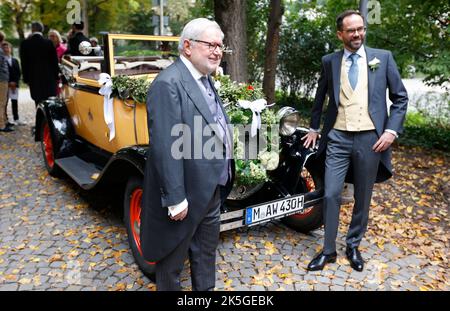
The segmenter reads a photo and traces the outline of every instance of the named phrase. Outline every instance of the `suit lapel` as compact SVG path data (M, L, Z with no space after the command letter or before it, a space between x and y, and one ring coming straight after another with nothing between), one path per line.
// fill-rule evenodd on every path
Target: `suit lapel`
M342 51L335 53L334 56L331 61L332 69L332 73L333 89L336 106L339 106L339 98L340 88L341 80L340 82L341 69L343 53L343 49Z
M375 77L376 71L372 70L369 67L368 70L368 103L370 107L371 100L370 100L372 93L373 95L373 90L375 83ZM371 48L365 47L366 55L367 67L368 65L368 63L376 56L374 52Z
M179 58L175 63L181 74L181 82L188 96L201 114L208 124L212 124L215 123L212 114L209 109L207 103L202 94L199 88L197 83L194 79L189 71Z

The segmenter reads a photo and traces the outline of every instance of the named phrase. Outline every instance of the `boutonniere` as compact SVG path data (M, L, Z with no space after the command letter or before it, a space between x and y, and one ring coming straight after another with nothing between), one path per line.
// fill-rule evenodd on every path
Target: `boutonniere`
M380 60L375 57L375 58L372 59L368 64L369 68L373 71L377 69L379 67L380 61Z
M215 74L213 78L214 82L214 86L218 92L221 87L222 86L220 80L219 82L220 77L224 75L223 68L219 66L216 69Z

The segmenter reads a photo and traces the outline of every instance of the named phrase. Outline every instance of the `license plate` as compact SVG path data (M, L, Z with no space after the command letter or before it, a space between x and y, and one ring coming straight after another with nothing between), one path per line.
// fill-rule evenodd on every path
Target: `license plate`
M304 205L304 195L296 195L298 196L293 196L280 200L273 201L258 205L249 207L246 210L246 214L245 221L246 225L251 225L262 222L288 215L302 212Z

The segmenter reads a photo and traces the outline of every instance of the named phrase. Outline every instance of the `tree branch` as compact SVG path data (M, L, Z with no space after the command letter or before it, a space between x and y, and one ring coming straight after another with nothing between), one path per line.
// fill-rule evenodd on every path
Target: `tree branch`
M403 50L414 55L416 55L422 57L426 59L431 59L432 57L422 52L418 51L415 49L410 48L406 46L402 46L401 48L395 48L398 49ZM374 36L378 39L379 39L394 47L398 47L398 43L396 43L390 40L385 37L378 36L375 34Z

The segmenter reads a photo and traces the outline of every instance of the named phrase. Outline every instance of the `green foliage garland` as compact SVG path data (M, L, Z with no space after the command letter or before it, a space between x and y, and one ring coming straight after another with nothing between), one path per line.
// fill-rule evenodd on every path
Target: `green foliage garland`
M121 98L122 100L131 99L137 103L144 104L146 103L146 98L148 90L150 83L147 79L143 78L133 78L123 75L112 77L113 85L112 96Z

